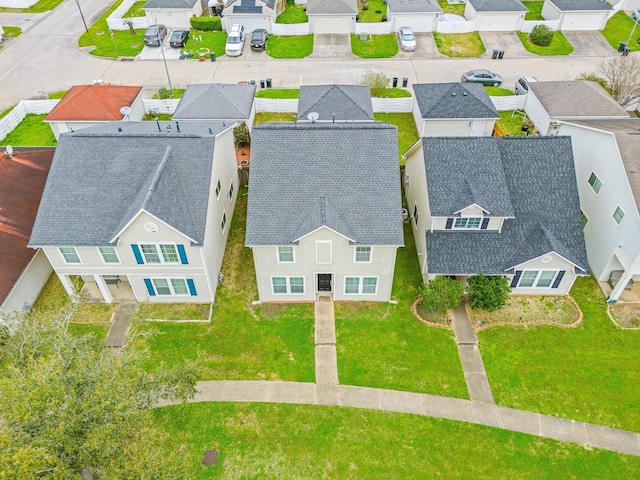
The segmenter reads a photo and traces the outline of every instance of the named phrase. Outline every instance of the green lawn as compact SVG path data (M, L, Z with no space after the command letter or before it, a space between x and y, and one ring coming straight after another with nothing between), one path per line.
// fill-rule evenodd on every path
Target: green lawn
M398 144L400 160L402 166L405 162L401 155L408 150L419 138L418 132L416 127L414 118L412 113L374 113L374 117L376 121L388 122L398 127Z
M283 113L265 112L257 113L254 119L254 125L271 122L293 122L296 118L297 113Z
M394 277L392 297L397 300L398 304L366 302L337 302L335 308L339 380L341 384L347 384L435 394L468 399L468 393L452 331L425 326L411 314L411 305L417 297L422 285L422 281L410 223L404 225L405 247L398 249Z
M380 98L405 98L413 96L410 91L405 89L397 88L386 88L382 94L377 96Z
M512 96L516 94L513 91L506 88L500 87L485 86L486 93L490 96Z
M251 301L258 299L251 249L244 247L244 234L246 222L247 188L240 190L222 268L224 280L217 290L211 324L153 323L153 329L158 333L146 341L151 352L146 364L149 369L163 362L169 366L176 364L184 359L198 357L201 379L257 379L313 382L315 378L314 355L314 312L312 303L252 306Z
M640 331L625 331L616 329L607 315L605 300L595 281L591 277L578 279L571 293L584 313L584 323L577 328L567 329L545 326L523 328L513 327L493 327L479 333L481 352L496 402L501 405L631 430L640 432L640 370L638 362L640 347Z
M0 12L23 13L40 13L49 11L54 9L64 0L41 0L28 8L18 8L20 9L6 8L4 7L0 8Z
M449 13L456 14L462 16L464 15L465 3L459 4L450 4L445 0L438 0L439 5L444 13Z
M358 23L377 23L382 21L382 17L387 15L387 6L385 0L363 0L358 13Z
M601 32L604 37L613 48L617 50L621 41L626 43L634 26L635 21L623 11L619 11L608 20L606 26ZM637 41L640 40L640 27L636 27L634 33L628 46L632 52L640 50L640 46Z
M5 38L14 38L18 36L22 33L22 29L18 27L10 26L2 26L4 32L3 34Z
M306 9L305 5L296 5L294 0L287 0L285 9L277 18L275 23L289 24L308 23L308 17L306 13Z
M146 16L145 12L142 7L148 2L145 0L141 0L143 1L138 1L133 4L128 11L124 14L122 18L142 17Z
M68 92L68 90L62 90L60 91L52 92L48 94L48 98L51 99L62 99Z
M279 88L275 89L263 89L256 92L256 97L260 98L281 99L295 99L299 98L300 89L290 89Z
M440 53L452 57L475 57L483 54L486 50L478 32L470 32L472 33L454 34L445 34L435 33L433 34L436 45Z
M269 35L267 45L266 53L273 58L283 59L288 58L303 58L311 54L313 50L313 35L276 36L272 35Z
M527 32L517 32L520 39L525 49L530 52L542 56L551 56L568 55L574 51L573 47L566 38L562 32L556 31L551 45L544 47L535 45L529 41Z
M517 115L513 115L513 111L500 111L500 119L496 120L496 124L504 131L511 136L523 136L522 127L524 122L522 117Z
M375 479L508 479L529 480L552 479L631 479L640 477L640 458L478 425L419 416L339 407L208 402L187 404L152 410L153 425L164 434L158 441L161 451L178 452L190 466L188 478L196 480L212 479ZM220 451L218 466L202 467L203 453L209 449Z
M176 99L180 98L183 96L186 89L184 88L173 88L171 92L171 98ZM159 90L151 97L154 99L160 99L160 90ZM165 88L168 92L168 88L165 87Z
M13 109L15 106L15 105L8 108L4 111L0 113L0 119L4 117L10 113Z
M75 335L80 336L88 334L92 334L101 339L105 339L107 335L109 328L110 324L69 324L68 329L69 332Z
M361 40L359 35L351 34L351 45L352 53L357 56L363 58L388 58L392 57L398 53L398 45L394 34L372 35L367 37L367 40Z
M20 124L2 140L3 145L22 146L56 146L56 141L54 135L49 124L42 121L48 115L44 114L27 114Z
M199 59L198 51L201 49L208 49L208 52L216 53L217 57L222 57L225 53L227 33L223 31L207 32L190 29L190 37L186 44L186 48L181 51L193 52L195 54L187 59L198 61ZM194 38L196 35L201 41L196 42ZM211 61L207 52L206 57L206 61Z
M522 1L523 5L529 10L525 15L525 20L545 20L541 13L545 1L537 1Z

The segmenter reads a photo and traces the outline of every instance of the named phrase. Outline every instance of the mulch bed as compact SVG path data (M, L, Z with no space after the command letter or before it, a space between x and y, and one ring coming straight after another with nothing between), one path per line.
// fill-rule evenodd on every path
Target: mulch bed
M609 316L616 326L623 329L631 329L635 330L640 329L640 304L636 303L628 303L624 304L618 303L616 304L609 304L608 309Z
M420 295L412 305L412 313L418 320L426 325L440 328L449 329L453 329L450 316L447 312L439 312L426 309L422 305L422 298Z

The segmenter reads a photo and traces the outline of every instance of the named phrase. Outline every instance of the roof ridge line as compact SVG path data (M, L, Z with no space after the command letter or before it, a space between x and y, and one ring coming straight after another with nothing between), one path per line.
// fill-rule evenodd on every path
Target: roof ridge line
M145 208L153 192L154 192L161 175L168 161L171 152L172 146L167 146L163 157L157 168L153 179L148 189L147 190L146 195L142 203L140 208L143 209Z

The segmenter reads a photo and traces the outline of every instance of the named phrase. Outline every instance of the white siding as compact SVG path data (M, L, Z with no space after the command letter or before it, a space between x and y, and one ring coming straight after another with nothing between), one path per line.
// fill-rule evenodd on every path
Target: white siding
M608 18L608 11L603 11L601 12L565 12L562 17L558 29L564 31L575 31L598 30L602 30L604 27Z
M355 17L349 16L330 16L314 15L310 17L311 33L318 34L348 34L355 31Z
M253 15L246 15L242 16L236 15L225 17L227 22L227 30L229 30L231 25L236 24L240 24L244 26L246 35L252 32L256 29L264 29L271 33L270 23L271 23L266 16L260 16L255 14Z
M175 8L169 9L152 9L144 10L149 24L164 24L168 30L183 29L190 29L190 18L193 16L200 16L202 13L202 7L199 1L196 3L192 9L179 9Z
M524 109L528 116L540 133L542 135L546 135L549 129L550 121L549 115L532 90L530 89L528 94L524 97L526 97Z
M52 268L44 252L38 250L4 301L0 306L0 312L6 314L15 311L20 311L29 310L38 296L44 286L52 271Z
M549 0L545 0L541 13L542 17L546 20L559 20L561 16L561 11L553 4Z
M105 122L91 122L87 121L85 122L63 121L55 121L49 122L55 137L58 141L61 133L80 130L86 128L97 126Z
M511 32L520 30L524 19L524 12L489 12L485 13L478 13L476 19L476 29L480 32L484 31L493 32L509 31Z
M437 30L438 15L435 13L393 13L389 10L388 13L389 19L392 24L392 31L397 32L402 27L408 26L416 33L433 32Z
M416 246L421 272L425 281L426 267L426 230L431 229L430 206L429 208L425 165L422 145L420 145L407 157L405 168L405 194L407 201L407 206ZM417 204L419 214L418 223L415 222L414 213L414 209ZM406 182L407 174L409 178L409 183Z
M550 253L524 263L516 267L515 271L535 270L539 271L550 270L564 271L565 273L560 283L557 288L552 288L518 287L512 288L512 293L520 295L564 295L568 294L575 280L576 276L573 264L554 253ZM510 281L514 277L510 275Z
M422 129L419 133L422 137L439 136L471 136L474 119L422 119L417 124ZM484 122L481 132L481 136L491 136L494 129L495 119L476 119Z

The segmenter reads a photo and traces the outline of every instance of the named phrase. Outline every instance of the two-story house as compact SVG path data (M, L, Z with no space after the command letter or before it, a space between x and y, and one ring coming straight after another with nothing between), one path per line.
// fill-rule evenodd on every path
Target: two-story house
M30 239L29 246L43 250L68 293L75 296L71 276L82 276L85 282L94 282L105 302L111 302L116 292L121 298L126 290L136 301L205 303L214 301L222 259L237 195L238 180L232 127L212 122L115 122L61 135Z

